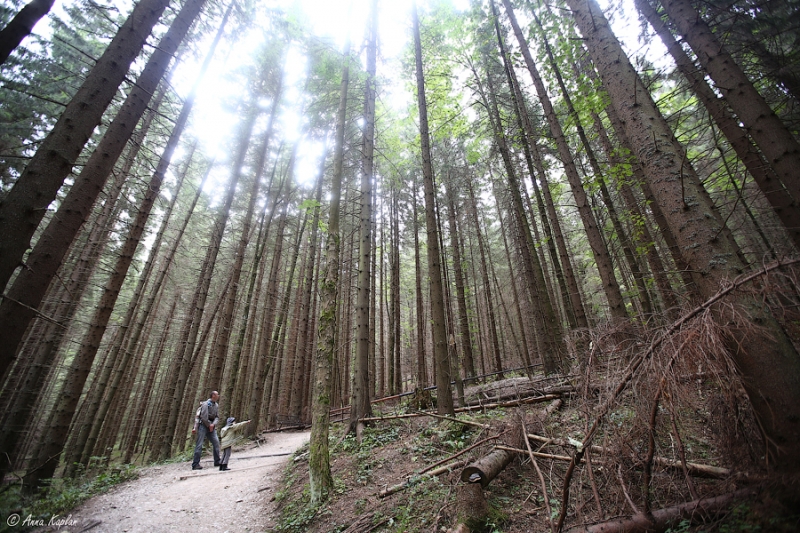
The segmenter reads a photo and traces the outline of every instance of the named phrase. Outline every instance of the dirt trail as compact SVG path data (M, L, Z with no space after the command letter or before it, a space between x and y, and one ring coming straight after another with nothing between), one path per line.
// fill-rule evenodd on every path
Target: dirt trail
M141 532L179 532L208 533L263 532L274 526L274 505L273 498L278 480L289 455L308 441L309 431L267 434L265 443L234 449L227 472L221 472L213 466L210 454L202 459L202 471L192 471L189 462L143 468L138 479L120 485L102 495L92 498L70 513L64 513L63 518L71 514L69 527L41 529L47 531L104 533Z

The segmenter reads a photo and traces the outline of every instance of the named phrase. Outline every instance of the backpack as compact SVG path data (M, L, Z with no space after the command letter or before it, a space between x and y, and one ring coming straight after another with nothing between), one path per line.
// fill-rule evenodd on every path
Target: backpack
M203 403L208 402L208 404L209 408L212 404L211 400L210 399L200 403L199 407L197 408L194 421L195 427L196 430L198 425L199 424L199 420Z

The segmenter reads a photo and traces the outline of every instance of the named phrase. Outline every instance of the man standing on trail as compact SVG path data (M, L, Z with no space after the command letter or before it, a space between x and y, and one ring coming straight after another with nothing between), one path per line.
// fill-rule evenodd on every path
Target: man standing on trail
M201 470L200 459L203 445L207 436L211 442L213 449L214 466L217 467L220 463L220 443L215 429L219 421L218 413L219 411L218 407L219 393L213 390L209 399L201 405L200 409L199 422L197 433L197 437L192 466L192 470Z

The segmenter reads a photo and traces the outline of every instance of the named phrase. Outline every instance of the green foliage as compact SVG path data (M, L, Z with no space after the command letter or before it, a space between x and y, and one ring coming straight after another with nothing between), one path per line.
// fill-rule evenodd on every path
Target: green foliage
M508 521L508 515L498 507L496 502L490 500L488 515L482 520L467 520L466 523L469 527L471 531L478 533L502 533L502 528Z
M298 209L303 210L311 211L316 208L321 206L321 203L314 199L310 198L303 201L298 207Z
M308 530L308 526L322 509L321 506L312 505L310 495L310 488L306 485L303 491L301 498L289 501L281 510L277 526L274 530L291 533L303 533ZM285 498L285 491L281 496Z
M369 427L365 428L362 434L362 443L359 445L354 435L350 434L342 441L342 448L345 452L352 453L363 453L375 448L384 446L395 441L399 438L399 428L389 425L381 425L383 426Z
M431 531L431 516L422 510L432 504L439 505L448 500L450 488L441 482L438 477L422 477L419 482L412 485L406 490L407 500L395 507L395 514L388 524L392 531L413 533L414 532Z
M10 487L0 498L0 516L4 517L0 527L0 531L6 531L6 518L14 513L20 516L24 520L29 517L28 523L41 523L48 524L54 515L62 515L92 497L107 491L113 486L138 477L138 473L133 465L124 465L120 467L109 468L93 476L80 474L72 478L50 480L50 484L34 495L23 494L19 486ZM18 525L13 531L24 531L28 529Z

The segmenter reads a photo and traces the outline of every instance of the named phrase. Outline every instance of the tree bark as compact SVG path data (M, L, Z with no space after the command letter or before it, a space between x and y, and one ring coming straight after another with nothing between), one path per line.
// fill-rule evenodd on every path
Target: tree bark
M46 211L74 165L76 160L129 71L130 65L141 51L153 27L159 20L169 0L143 0L138 3L85 80L12 188L0 204L0 288L5 288L15 269L20 266L31 239ZM0 360L0 376L4 372L10 362L4 352ZM16 345L11 346L4 340L1 344L3 350L14 349ZM156 87L152 87L147 95L148 99Z
M448 220L452 251L458 313L458 319L464 364L465 373L467 377L476 375L474 364L474 358L472 346L472 338L469 326L469 322L465 291L464 275L462 262L461 249L459 242L459 234L456 216L456 211L451 172L450 179L445 180L446 194L448 205Z
M32 0L21 10L14 17L0 32L0 65L2 65L14 50L18 47L22 40L32 32L33 28L41 18L48 14L54 3L54 0Z
M9 364L47 288L84 221L152 97L178 47L205 3L205 0L192 0L186 3L151 56L131 92L59 208L56 215L37 242L26 262L27 267L21 271L8 292L9 296L0 305L0 321L5 325L0 331L0 376ZM81 136L80 128L90 126L86 139L96 124L91 122L92 109L100 95L100 91L89 95L92 103L80 109L80 117L72 117L67 108L57 124L0 207L0 222L3 226L3 234L15 241L9 249L0 241L0 286L4 286L3 272L7 261L17 254L18 247L27 248L33 230L50 202L44 203L44 198L49 196L48 186L53 187L52 196L59 190L55 183L59 177L63 180L85 142L73 147L75 156L70 155L70 143ZM13 213L25 202L25 194L32 194L36 199L34 203L42 202L42 209L32 209L21 215ZM50 161L42 161L37 154L43 150L50 153L41 159L72 158L70 163L60 162L55 169ZM67 139L61 139L57 133L62 120L67 121ZM39 182L36 192L25 193L30 179ZM49 147L51 137L62 144ZM144 0L138 4L134 12L149 1ZM97 110L97 123L104 108ZM112 85L107 72L105 82ZM24 227L16 225L25 219ZM14 301L26 304L21 306Z
M371 264L372 260L372 182L374 178L374 164L375 106L377 49L377 0L371 0L368 27L367 57L365 90L363 148L362 159L360 233L358 291L356 307L357 317L357 335L356 358L354 370L349 432L355 432L359 419L371 415L369 368L370 336L370 288L372 280Z
M690 266L693 278L701 294L707 298L717 293L720 283L739 274L743 267L737 258L734 244L722 231L712 213L714 208L691 166L686 164L685 152L674 140L672 132L627 58L596 3L585 0L568 0L595 64L631 143L637 147L637 157L642 164L654 195ZM726 311L718 311L715 318L726 328L731 355L743 377L743 383L768 442L767 449L780 467L793 471L800 469L800 358L783 331L772 316L752 297L741 295L735 300L762 329L752 332L743 332Z
M695 53L699 62L711 78L765 157L794 201L793 210L797 210L796 204L800 199L800 177L796 174L800 164L800 145L789 130L772 110L722 44L688 0L660 0L667 15Z
M664 43L680 71L689 83L694 93L706 108L713 119L730 143L737 155L769 201L779 218L786 228L796 248L800 251L800 212L797 201L783 185L768 163L753 145L747 133L749 129L742 129L736 118L724 104L731 99L720 100L697 69L680 44L676 40L665 23L648 0L636 0L637 9L645 17Z
M415 1L412 11L412 18L415 49L418 109L419 108L423 179L425 198L428 262L430 282L431 322L434 350L433 355L436 368L437 400L437 409L440 414L453 414L454 407L452 393L450 388L451 376L448 360L444 302L441 268L441 258L435 208L435 193L428 123L419 20Z
M628 316L607 248L604 242L588 200L560 123L540 76L509 0L502 0L526 64L531 76L557 146L560 158L565 170L593 254L608 302L610 315L616 318L627 318Z
M333 177L326 249L325 268L321 285L317 348L313 366L314 378L311 397L312 424L309 448L309 471L311 499L313 503L321 503L328 500L333 489L328 443L331 396L331 378L336 346L335 339L338 320L336 310L339 276L340 235L339 222L343 170L344 134L346 122L347 95L349 82L350 43L348 39L343 55L343 67L335 136L334 162Z

